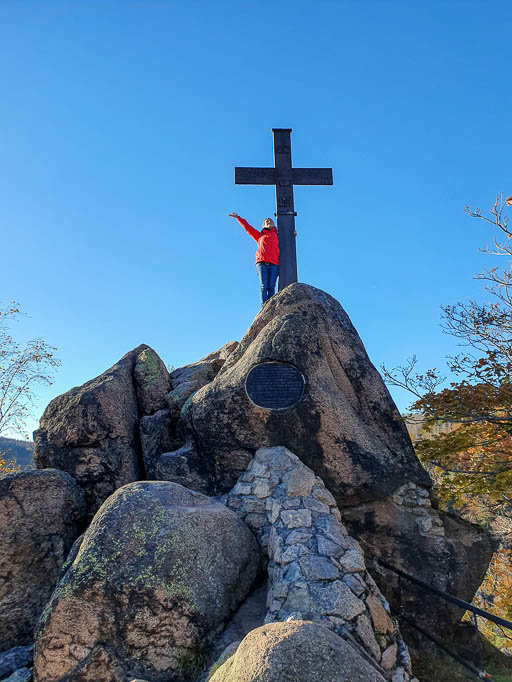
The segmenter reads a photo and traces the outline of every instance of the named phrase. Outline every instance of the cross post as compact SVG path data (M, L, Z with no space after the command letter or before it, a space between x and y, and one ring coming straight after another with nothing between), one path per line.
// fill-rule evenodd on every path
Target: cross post
M295 215L293 185L333 185L332 168L292 168L290 129L272 129L274 145L274 168L235 167L235 184L275 185L276 191L276 212L280 252L279 292L290 284L298 281L295 236Z

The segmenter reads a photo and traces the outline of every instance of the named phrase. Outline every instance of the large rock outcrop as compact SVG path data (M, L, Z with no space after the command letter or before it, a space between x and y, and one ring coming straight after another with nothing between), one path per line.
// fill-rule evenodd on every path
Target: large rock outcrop
M174 465L166 469L170 478L184 470L190 485L204 491L227 492L246 469L257 447L285 445L322 479L335 498L352 535L362 541L368 560L380 556L413 575L419 573L427 583L433 579L438 586L470 602L492 555L493 543L479 528L454 520L445 522L430 503L431 478L418 461L405 426L377 370L370 361L358 335L340 304L327 294L305 284L293 284L274 296L262 309L237 348L232 352L214 380L191 396L182 411L183 431L189 434L186 446L161 458ZM282 388L277 381L263 387L256 385L257 399L249 382L255 368L278 364L288 369L282 375L303 376L304 390L286 410L281 407ZM439 600L428 608L437 632L446 637L461 614ZM397 605L395 582L369 565L385 596ZM415 619L427 598L414 590L406 609ZM296 391L292 380L285 390ZM418 503L403 503L412 496ZM279 407L271 407L274 396Z
M182 446L186 439L180 419L182 407L192 395L213 379L238 344L231 342L196 363L176 369L170 374L158 354L148 346L142 344L122 357L115 365L96 378L59 396L50 402L40 421L40 429L34 432L34 460L38 468L52 467L66 471L75 477L86 493L89 518L93 516L103 501L119 487L136 480L160 478L187 483L187 476L172 475L173 467L179 468L183 463L182 458L173 463L163 462L163 474L158 467L159 457ZM196 489L202 488L196 478Z
M52 401L41 421L41 430L35 434L37 466L56 466L72 473L87 492L90 514L119 486L143 476L176 482L206 495L224 495L238 483L249 483L247 467L258 448L283 446L291 450L325 485L334 498L350 535L360 541L365 553L365 564L387 599L442 636L447 638L460 614L440 600L435 602L414 589L409 596L397 596L396 579L372 560L379 557L470 602L492 554L493 544L487 535L475 527L438 513L430 496L431 480L416 456L404 424L380 376L368 357L360 338L340 304L324 292L304 284L293 284L277 294L260 311L239 345L231 343L195 364L168 373L154 352L144 346L135 349L102 376ZM84 680L107 660L124 671L136 657L109 647L107 639L101 649L94 643L76 664ZM246 523L256 530L261 507L260 495L249 493ZM298 553L294 560L307 572L329 570L324 560L311 567ZM289 612L279 598L274 603L276 615ZM290 518L296 509L289 506Z
M210 682L383 682L385 678L366 662L353 647L334 633L322 626L308 621L292 621L267 624L249 633L244 639L234 654L210 677Z
M59 396L50 402L40 421L41 428L34 432L35 449L34 459L38 468L52 467L66 471L72 475L86 492L89 516L91 517L105 499L122 485L144 478L141 449L139 444L138 427L140 417L166 405L166 395L170 388L169 375L163 363L154 351L144 344L124 355L119 362L96 378Z
M85 514L85 501L83 492L69 475L63 472L49 469L40 471L29 471L8 475L0 479L0 651L32 642L35 625L57 582L60 570L84 520Z
M364 548L366 556L373 559L369 565L372 574L396 612L402 610L423 628L444 638L450 638L463 613L460 608L433 596L427 591L404 579L398 580L398 575L375 560L380 559L438 589L470 602L482 581L491 557L497 544L485 530L458 517L440 512L433 507L427 491L411 482L399 489L390 498L344 509L344 520L351 534L358 538ZM417 631L404 624L404 632L414 655L418 638Z
M105 502L95 517L50 600L38 628L34 660L36 681L100 679L120 681L137 677L155 682L183 679L192 662L201 658L201 650L207 647L248 593L260 567L260 550L252 534L234 513L218 502L176 484L163 482L140 482L124 486Z
M385 498L401 485L411 480L425 486L431 485L430 478L418 461L402 420L379 374L368 358L360 338L340 304L328 294L305 284L293 284L271 298L258 315L239 345L230 355L214 380L192 396L185 408L185 417L199 457L209 471L211 491L228 492L259 446L284 445L294 452L323 479L341 506L358 504L364 501ZM295 369L305 379L302 398L291 409L272 409L257 406L248 395L246 384L250 371L261 363L282 363Z

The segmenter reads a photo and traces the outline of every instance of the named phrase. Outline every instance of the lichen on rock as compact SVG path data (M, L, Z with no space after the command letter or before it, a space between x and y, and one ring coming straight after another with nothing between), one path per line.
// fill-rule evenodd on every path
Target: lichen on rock
M104 503L86 532L74 559L55 590L38 627L34 660L36 681L52 682L62 678L77 679L86 659L100 646L110 646L123 673L150 679L154 682L181 679L179 668L191 652L208 645L249 591L259 571L260 555L256 541L245 525L226 507L211 499L175 484L163 482L142 482L125 485ZM95 670L107 655L94 655Z
M138 355L134 367L134 377L139 408L142 415L151 415L158 411L167 407L166 396L171 388L171 382L169 374L165 365L156 352L148 347L142 350Z

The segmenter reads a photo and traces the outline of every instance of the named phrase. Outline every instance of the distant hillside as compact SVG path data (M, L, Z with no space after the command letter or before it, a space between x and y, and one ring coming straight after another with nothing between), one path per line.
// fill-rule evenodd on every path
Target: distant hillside
M23 469L33 465L33 453L34 443L29 441L0 437L0 456L5 458L7 460L15 459L17 464Z
M429 424L429 430L425 432L424 428L426 421L422 415L418 414L402 414L403 418L410 437L413 443L419 440L431 438L442 433L447 433L456 429L461 425L450 422L446 422L439 420L434 424Z

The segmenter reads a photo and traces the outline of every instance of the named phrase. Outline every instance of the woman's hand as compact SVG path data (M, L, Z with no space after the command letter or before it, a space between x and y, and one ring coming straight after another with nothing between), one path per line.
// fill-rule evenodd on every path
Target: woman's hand
M235 212L231 212L233 213L228 214L228 217L232 217L235 218L239 217L237 213Z

